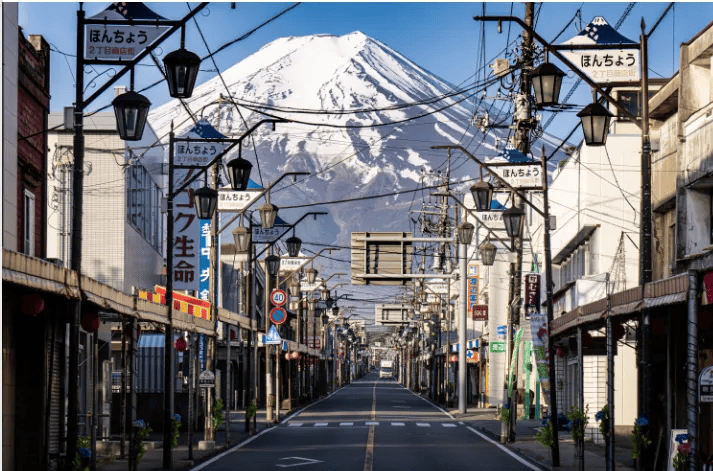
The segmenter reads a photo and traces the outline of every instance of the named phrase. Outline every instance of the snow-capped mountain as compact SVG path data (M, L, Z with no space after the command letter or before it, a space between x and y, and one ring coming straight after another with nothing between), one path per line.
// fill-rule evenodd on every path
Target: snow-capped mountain
M261 119L278 116L292 122L277 125L274 132L268 125L258 128L243 145L243 157L260 164L253 167L252 179L265 185L287 171L307 171L313 174L296 185L286 180L273 191L272 202L281 207L280 216L291 222L307 211L329 211L331 222L323 218L297 229L303 239L329 244L348 245L351 231L409 231L408 209L419 209L418 201L434 190L411 192L384 197L287 210L300 205L364 198L415 189L435 172L446 170L447 151L430 149L435 145L460 144L480 156L496 156L498 141L503 145L506 130L492 130L485 134L471 124L473 117L485 113L475 104L483 91L470 85L460 87L464 92L427 71L386 45L358 31L344 36L320 35L281 38L269 44L216 77L196 87L192 98L185 102L196 116L205 118L223 134L237 138ZM152 110L149 121L159 136L167 133L173 120L178 135L194 124L178 99ZM475 164L454 150L451 165L453 180L468 181L480 174ZM510 122L506 115L498 117L491 110L489 119Z

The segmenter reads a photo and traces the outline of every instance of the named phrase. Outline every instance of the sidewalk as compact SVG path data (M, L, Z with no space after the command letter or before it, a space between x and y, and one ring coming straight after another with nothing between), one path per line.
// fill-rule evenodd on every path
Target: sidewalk
M198 443L203 440L203 431L193 433L193 460L188 459L188 433L185 429L185 424L181 429L177 447L173 449L173 469L179 471L187 471L199 464L208 460L229 448L249 438L249 434L245 430L245 418L244 411L231 411L230 418L230 442L226 443L225 423L215 432L215 450L198 450ZM150 444L137 469L143 471L158 471L163 469L163 462L162 433L152 433L149 438ZM120 459L97 454L97 469L103 471L128 471L128 459ZM267 422L265 409L260 409L257 414L257 433L275 425ZM295 411L281 410L281 420Z
M535 439L534 435L542 425L540 420L522 420L518 419L516 429L516 441L505 445L510 450L540 465L545 469L553 469L549 456L548 449ZM501 423L496 417L496 409L492 408L486 409L471 408L466 414L458 414L458 408L446 409L456 419L464 422L493 440L500 443ZM560 467L554 469L576 470L579 462L574 459L575 448L574 443L567 431L559 431ZM606 470L605 447L591 442L585 442L584 463L584 470L589 471ZM635 469L630 453L630 449L622 447L615 447L616 470L622 470Z

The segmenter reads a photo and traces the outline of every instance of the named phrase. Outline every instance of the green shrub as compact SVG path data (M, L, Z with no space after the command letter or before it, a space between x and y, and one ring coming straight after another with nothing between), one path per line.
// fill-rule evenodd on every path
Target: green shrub
M546 447L551 447L554 442L553 430L553 426L552 422L548 422L540 431L535 433L535 438Z
M222 399L217 399L214 403L212 411L212 419L214 431L215 430L224 423L224 411L223 413L224 405Z

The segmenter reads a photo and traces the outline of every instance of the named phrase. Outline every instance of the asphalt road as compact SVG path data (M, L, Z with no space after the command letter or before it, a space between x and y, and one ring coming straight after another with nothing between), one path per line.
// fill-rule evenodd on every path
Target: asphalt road
M373 373L327 397L261 434L245 445L233 449L194 469L255 471L278 470L318 471L461 470L505 471L540 469L485 437L406 389L394 380L378 379L378 375Z

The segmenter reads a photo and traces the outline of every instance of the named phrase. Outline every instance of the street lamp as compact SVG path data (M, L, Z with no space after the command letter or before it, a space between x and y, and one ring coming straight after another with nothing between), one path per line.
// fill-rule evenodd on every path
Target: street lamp
M458 227L458 239L461 244L468 245L471 243L473 237L474 229L474 225L471 223L465 222Z
M536 104L541 107L546 106L557 105L559 101L559 96L563 78L566 74L553 64L546 60L546 61L533 70L530 76L535 96Z
M481 179L478 183L474 184L470 189L471 192L478 211L489 211L491 208L491 203L492 201L494 188L492 184Z
M605 145L609 129L610 119L614 115L605 107L596 101L588 105L581 111L577 115L581 121L585 141L588 146L601 146Z
M218 192L211 188L207 187L203 187L193 191L194 202L197 214L199 219L211 219L215 211L217 206Z
M181 48L168 54L164 59L164 64L169 91L170 96L174 98L191 98L201 61L199 57L194 53L187 50L183 47L183 30L182 33Z
M132 90L116 97L112 102L116 118L118 131L120 139L127 141L136 141L141 140L146 122L151 102L144 96Z
M265 204L261 205L258 209L261 222L261 226L266 229L271 229L274 225L278 210L278 207L270 202L270 194L269 192L265 194L267 200Z
M288 285L288 290L291 296L299 296L300 292L300 288L301 288L299 280L295 277L293 277Z
M309 284L313 284L315 282L318 271L312 267L309 267L311 268L305 270L307 281Z
M519 237L522 233L525 214L523 209L516 206L514 206L509 209L504 211L502 216L507 234L510 238Z
M233 230L233 236L235 241L236 247L236 252L249 252L251 245L251 233L249 229L243 225L241 219L241 225Z
M275 255L270 255L265 258L265 262L267 267L267 269L269 276L274 277L279 273L280 263L280 257Z
M479 246L479 251L481 255L481 259L484 266L493 266L497 249L495 245L487 240Z
M302 242L300 239L293 235L293 236L287 239L286 242L288 253L290 257L298 257Z
M249 176L253 165L248 161L239 156L238 158L234 159L226 164L228 169L228 173L231 183L232 190L243 191L247 188L249 181Z

